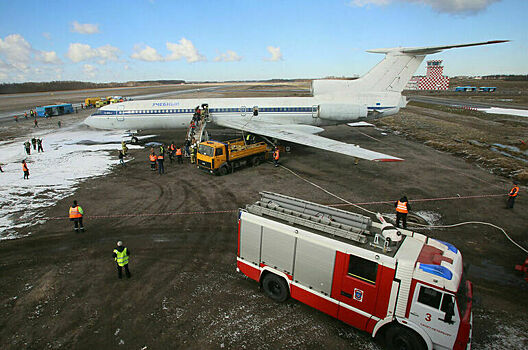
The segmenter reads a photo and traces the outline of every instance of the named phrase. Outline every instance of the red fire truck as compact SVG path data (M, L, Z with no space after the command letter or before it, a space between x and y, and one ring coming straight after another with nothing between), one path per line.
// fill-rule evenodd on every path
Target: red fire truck
M260 200L239 211L237 270L260 283L265 293L275 301L281 302L290 297L304 303L374 336L382 333L389 349L470 349L472 327L472 283L462 279L462 257L459 250L451 244L418 233L396 228L379 217L380 223L362 215L270 192L262 192Z

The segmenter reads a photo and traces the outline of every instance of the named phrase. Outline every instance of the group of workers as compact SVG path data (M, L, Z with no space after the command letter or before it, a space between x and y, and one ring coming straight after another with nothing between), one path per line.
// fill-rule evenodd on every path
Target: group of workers
M31 148L32 146L33 150L38 150L39 154L40 152L44 152L42 144L43 140L42 139L33 137L32 139L25 142L24 145L25 150L27 155L30 155L31 153Z

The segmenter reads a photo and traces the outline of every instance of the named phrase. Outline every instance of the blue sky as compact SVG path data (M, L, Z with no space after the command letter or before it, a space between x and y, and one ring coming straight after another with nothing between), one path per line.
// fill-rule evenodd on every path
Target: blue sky
M528 27L525 23L528 1L524 0L374 0L276 1L272 0L192 1L147 0L80 1L62 0L48 1L0 0L0 82L48 81L52 80L117 81L163 79L183 79L188 81L269 79L274 78L313 78L361 75L382 59L381 55L365 53L365 50L382 47L438 45L502 39L510 39L512 43L447 51L428 58L444 59L446 75L528 74ZM423 64L417 74L426 72Z

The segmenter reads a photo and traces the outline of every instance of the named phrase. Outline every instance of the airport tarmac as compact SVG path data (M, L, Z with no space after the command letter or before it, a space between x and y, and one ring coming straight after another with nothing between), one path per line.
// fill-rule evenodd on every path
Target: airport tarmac
M276 168L269 164L244 169L224 177L214 177L187 164L167 164L167 174L162 176L150 171L147 158L148 148L131 149L126 168L119 167L115 152L106 155L113 160L107 173L91 177L75 185L76 191L42 210L41 222L17 230L24 238L0 241L0 348L10 349L129 347L141 349L191 348L263 349L286 348L379 349L379 343L371 340L370 336L296 301L278 304L265 297L254 282L236 272L237 209L257 200L259 191L272 191L324 204L340 204L338 200L291 173L288 168L306 179L354 203L391 202L406 193L414 210L430 223L447 224L470 221L486 221L503 227L514 240L527 248L526 226L528 198L523 187L513 210L503 209L510 180L457 156L436 150L391 129L353 128L344 126L328 127L325 136L404 158L402 163L377 163L362 161L356 166L350 157L296 145L280 159L285 168ZM474 312L473 349L523 349L528 345L526 315L528 285L513 268L527 257L495 228L473 224L450 229L426 230L426 234L452 243L462 251L468 278L474 282ZM131 251L131 280L118 280L111 254L117 240L122 240ZM85 234L75 234L66 216L72 199L77 199L86 211ZM4 126L0 131L3 140L30 135L34 131L29 121ZM159 131L154 141L183 142L184 130L173 132ZM89 110L75 115L60 117L66 127L76 128ZM395 209L389 204L364 204L368 209L391 215ZM55 132L56 120L41 121L41 127ZM226 137L226 130L212 129L214 138ZM414 114L427 114L415 109L403 115L404 122ZM37 180L40 174L32 172L31 176Z

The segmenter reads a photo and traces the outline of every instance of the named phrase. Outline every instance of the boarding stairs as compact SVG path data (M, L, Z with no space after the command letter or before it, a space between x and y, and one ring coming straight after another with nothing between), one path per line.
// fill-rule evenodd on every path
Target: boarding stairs
M209 138L206 129L207 122L209 121L209 111L207 107L206 107L199 121L195 124L195 128L193 129L190 124L187 132L186 139L192 142L193 138L198 144L204 140L208 140Z

